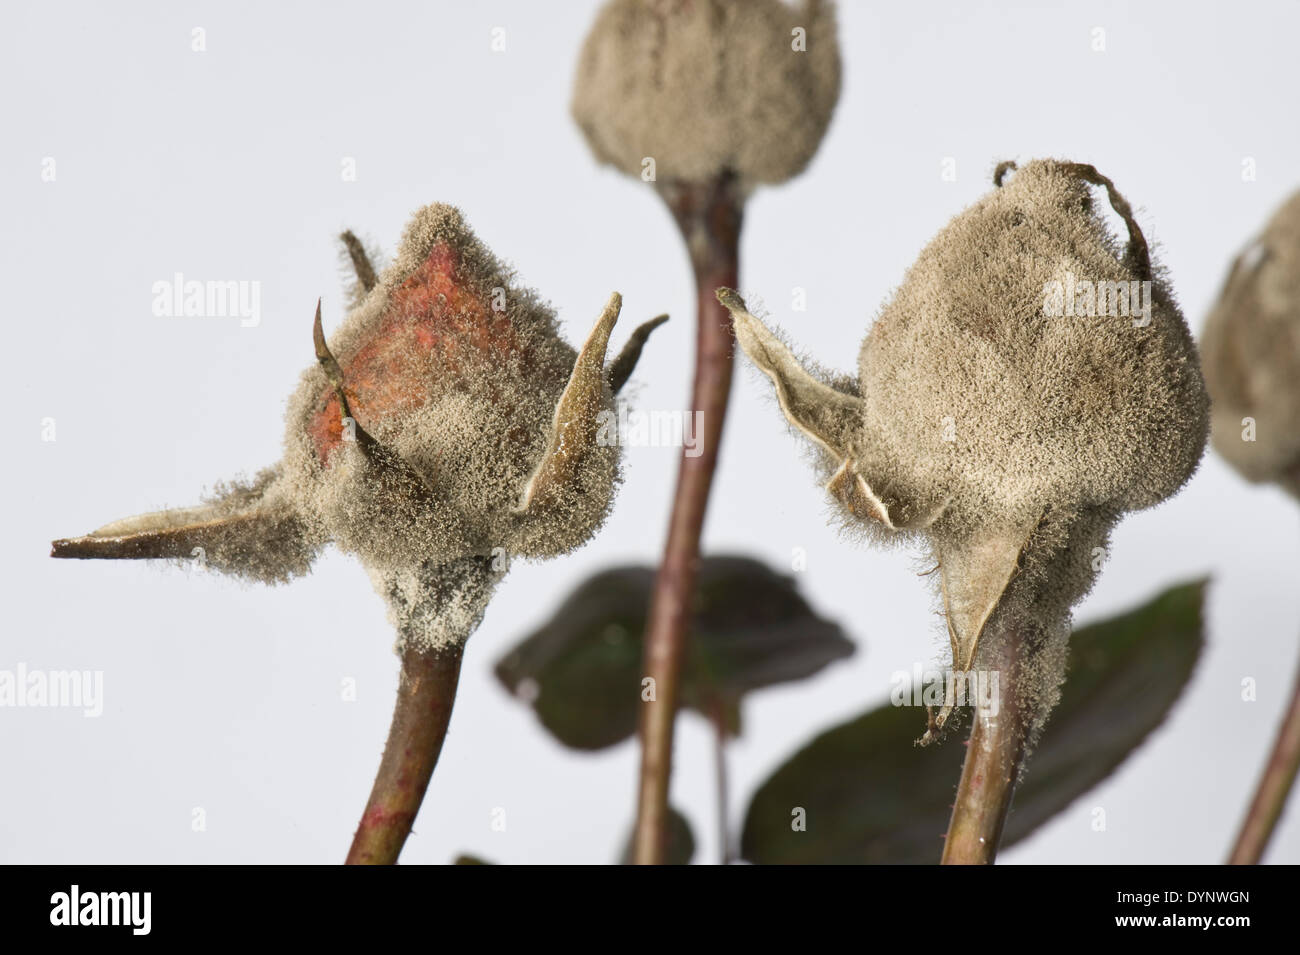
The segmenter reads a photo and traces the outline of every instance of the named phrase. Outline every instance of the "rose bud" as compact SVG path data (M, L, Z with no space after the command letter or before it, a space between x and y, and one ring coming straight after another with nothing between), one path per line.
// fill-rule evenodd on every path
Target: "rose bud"
M1260 236L1235 260L1219 298L1206 321L1202 342L1206 378L1213 398L1212 439L1215 449L1249 481L1277 483L1295 497L1300 497L1300 379L1300 191L1279 208Z
M606 347L621 306L614 294L579 352L560 339L554 314L476 239L456 209L435 203L414 215L393 264L377 279L360 244L343 236L366 294L326 346L318 304L313 334L318 361L306 370L289 404L283 460L248 483L221 487L213 499L197 507L159 512L119 521L83 537L54 542L53 557L188 559L201 552L205 565L239 577L274 583L305 573L322 547L330 542L358 556L389 603L401 645L427 649L465 640L476 624L506 558L549 558L577 548L595 533L607 514L619 477L618 447L597 442L598 414L611 409L657 319L638 330L619 359L605 367Z
M841 74L833 7L821 0L809 0L798 8L777 0L612 0L602 8L581 50L571 110L596 157L632 176L671 181L708 182L725 173L736 176L742 195L758 184L777 184L797 175L810 162L825 132L839 94Z
M1091 166L1045 159L1024 166L1003 186L1006 163L996 173L997 188L954 218L923 250L865 338L855 379L826 377L801 365L788 346L750 313L736 292L723 288L717 296L732 312L738 341L753 362L773 381L785 417L818 448L826 486L846 521L878 538L919 539L934 557L955 672L970 671L985 637L1020 641L1020 696L1030 727L1039 727L1055 700L1063 671L1071 608L1094 583L1110 529L1123 513L1153 506L1178 490L1195 471L1207 440L1208 403L1193 341L1168 285L1153 264L1127 201ZM1126 246L1111 235L1088 186L1101 185L1129 231ZM952 700L933 724L942 728Z

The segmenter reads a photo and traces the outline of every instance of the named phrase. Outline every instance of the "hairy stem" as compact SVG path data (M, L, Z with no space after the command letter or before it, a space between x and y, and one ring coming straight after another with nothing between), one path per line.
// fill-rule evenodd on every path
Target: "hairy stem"
M730 313L716 301L715 289L737 285L739 240L743 206L729 175L709 183L663 185L661 189L686 242L693 266L697 297L697 338L693 388L689 407L699 415L698 456L682 455L665 549L653 591L645 640L645 674L654 681L654 701L643 706L640 723L642 754L634 858L637 864L664 864L668 829L668 797L679 677L699 560L700 542L730 391L734 342Z
M401 676L391 727L379 769L368 802L346 859L346 864L395 864L416 817L443 745L454 702L463 655L463 645L431 651L407 648L401 656Z
M1259 863L1282 813L1300 767L1300 673L1298 673L1295 686L1272 750L1228 861L1231 865L1249 865Z
M942 864L990 864L994 861L1025 753L1029 727L1020 684L1025 648L1022 635L1009 628L999 633L988 633L979 666L997 674L998 683L990 701L980 700L973 712L973 723L942 857Z

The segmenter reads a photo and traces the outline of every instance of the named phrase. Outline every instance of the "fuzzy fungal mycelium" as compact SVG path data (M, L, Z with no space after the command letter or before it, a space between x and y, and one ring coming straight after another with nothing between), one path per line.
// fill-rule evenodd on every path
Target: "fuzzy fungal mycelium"
M612 0L602 8L583 46L575 78L572 112L596 157L628 174L669 181L706 182L724 174L734 175L743 194L759 184L778 184L800 173L812 158L829 123L839 92L841 71L833 7L827 1L808 0L797 7L778 0Z
M560 338L554 314L475 238L457 209L434 203L413 216L392 265L378 277L364 265L369 259L350 233L343 236L365 294L327 344L318 305L313 333L317 361L305 370L288 407L284 458L249 482L219 487L210 501L198 507L158 512L113 523L86 536L54 542L54 557L199 559L208 567L250 580L277 583L307 572L319 551L329 542L358 557L387 601L401 647L435 648L465 639L480 619L494 585L511 558L548 558L569 552L589 539L603 523L619 480L619 448L597 440L600 412L611 411L654 321L639 329L617 360L605 366L605 353L622 301L613 295L579 352Z
M1202 342L1206 378L1213 398L1212 439L1215 450L1250 481L1276 483L1294 496L1300 497L1300 358L1300 195L1298 191L1276 212L1263 231L1234 262L1219 299L1206 321Z
M738 341L753 362L773 381L784 415L817 449L828 491L846 522L878 539L920 539L934 557L955 672L969 671L1003 640L1019 641L1019 695L1028 727L1039 728L1055 701L1063 674L1071 608L1090 588L1104 559L1109 531L1123 513L1150 507L1175 493L1195 471L1208 436L1208 402L1195 347L1169 286L1155 266L1127 201L1091 165L1040 159L1016 170L1012 163L999 166L992 191L953 219L924 249L870 329L860 350L857 377L829 377L805 367L786 344L752 315L734 290L719 290L719 299L732 311ZM1105 199L1126 224L1127 242L1112 235L1103 213ZM952 702L935 722L942 727Z

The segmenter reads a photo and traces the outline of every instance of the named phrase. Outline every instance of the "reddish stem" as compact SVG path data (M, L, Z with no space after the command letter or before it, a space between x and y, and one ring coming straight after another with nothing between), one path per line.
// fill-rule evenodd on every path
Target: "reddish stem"
M1025 708L1018 692L1018 682L1024 648L1021 633L1010 631L985 636L986 642L980 657L981 666L998 674L996 713L982 701L972 709L973 723L941 861L945 865L990 864L994 862L1026 750L1027 729Z
M1240 865L1258 864L1280 818L1300 766L1300 675L1298 673L1294 690L1269 758L1227 864Z
M715 298L716 288L737 286L742 205L729 175L710 183L665 185L660 189L680 228L691 257L697 293L697 342L691 409L700 413L698 456L682 455L665 549L653 591L645 641L645 673L654 680L655 700L643 707L640 726L642 757L634 856L637 864L663 864L667 855L668 797L679 678L699 562L700 540L730 393L734 339L730 314Z
M463 656L463 646L454 646L435 651L405 650L402 655L400 683L388 739L372 791L346 859L346 864L395 865L415 820L441 750L451 715Z

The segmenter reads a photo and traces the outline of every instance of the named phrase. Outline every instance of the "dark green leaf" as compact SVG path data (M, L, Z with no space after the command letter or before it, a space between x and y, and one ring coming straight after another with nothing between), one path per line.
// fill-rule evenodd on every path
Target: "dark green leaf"
M951 732L943 741L924 749L913 744L926 725L923 708L887 704L824 733L782 765L753 796L742 833L742 857L759 864L820 863L937 863L964 755L964 732ZM1069 669L1062 696L1028 762L1005 826L1002 848L1019 841L1112 773L1165 717L1192 674L1203 643L1202 610L1205 581L1171 588L1149 603L1122 616L1081 628L1071 637ZM806 832L792 829L792 811L805 811Z
M586 580L562 604L550 620L499 660L495 672L506 688L532 704L543 724L564 744L581 749L601 749L634 735L642 702L643 634L655 572L651 567L631 566L604 571ZM745 693L767 686L804 678L854 651L853 645L838 626L817 616L796 590L792 579L746 557L721 556L702 559L682 685L682 704L712 717L719 713L732 733L739 731L739 702Z
M695 851L694 836L689 822L683 814L673 807L669 807L668 840L665 863L671 865L688 865ZM627 838L620 860L621 865L631 865L633 856L634 829Z

